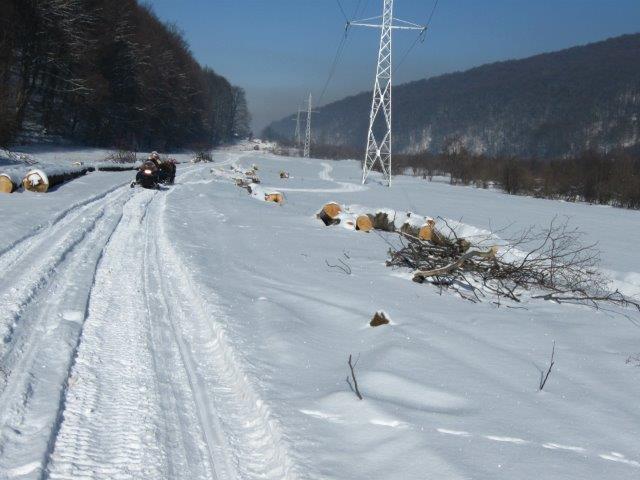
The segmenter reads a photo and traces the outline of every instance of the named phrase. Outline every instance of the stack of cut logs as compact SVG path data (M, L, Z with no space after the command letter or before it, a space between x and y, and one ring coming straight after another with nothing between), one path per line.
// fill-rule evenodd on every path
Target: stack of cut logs
M352 215L343 215L343 207L339 204L335 202L329 202L322 207L317 216L325 225L329 226L338 224L344 221L346 225L353 227L356 231L369 232L373 230L378 230L390 232L399 232L412 237L427 241L436 241L442 238L441 234L435 229L435 222L431 219L427 219L425 223L419 226L415 225L409 221L409 213L406 220L399 229L396 227L394 219L390 218L386 212L380 211L373 213L367 213Z
M257 184L260 184L260 180L256 173L259 168L254 164L251 169L244 172L233 167L231 167L235 172L241 175L235 178L234 179L236 186L247 190L249 194L254 194L254 191L258 189L253 187ZM264 192L264 201L275 203L282 205L285 201L284 195L280 192L274 191Z
M93 168L79 165L71 167L67 170L58 166L51 167L41 166L38 168L29 169L23 176L15 169L0 172L0 192L5 193L11 193L17 190L21 185L25 190L34 192L43 193L47 192L50 188L86 174L88 172L93 170Z

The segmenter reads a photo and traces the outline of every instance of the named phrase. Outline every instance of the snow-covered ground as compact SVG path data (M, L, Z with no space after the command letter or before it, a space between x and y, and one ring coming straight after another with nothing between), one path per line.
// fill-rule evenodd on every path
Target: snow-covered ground
M601 246L604 268L628 294L640 293L640 258L634 245L640 236L640 212L503 195L499 193L398 176L392 189L373 184L362 186L357 162L331 162L277 157L260 152L229 150L214 153L215 164L179 165L176 185L160 191L129 189L132 172L94 173L63 185L46 194L23 192L0 196L0 276L0 353L4 375L0 375L0 478L436 479L635 479L640 477L640 367L626 359L640 352L640 318L535 300L522 305L475 304L411 281L409 273L386 268L388 235L324 226L314 215L327 202L405 210L462 221L467 231L548 223L555 216L565 216ZM256 163L262 192L279 191L287 196L284 206L263 202L233 184L230 167L245 170ZM359 358L355 371L365 400L359 401L346 384L348 354ZM538 391L539 370L547 367L553 341L556 345L556 364L543 393ZM376 310L386 310L393 323L373 329L367 324ZM101 161L104 152L76 150L73 161ZM350 267L351 275L326 265L341 261ZM60 150L47 155L50 162L70 157ZM290 179L279 179L281 169L291 173Z

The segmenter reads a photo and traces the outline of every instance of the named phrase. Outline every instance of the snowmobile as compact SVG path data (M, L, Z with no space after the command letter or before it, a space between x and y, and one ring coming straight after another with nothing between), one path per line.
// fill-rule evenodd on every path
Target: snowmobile
M144 188L159 188L161 180L160 170L156 163L150 160L146 160L142 165L137 172L135 181L131 183L132 189L136 184L140 185Z
M176 171L176 165L174 161L170 160L164 160L159 163L159 182L166 184L173 184L175 179Z

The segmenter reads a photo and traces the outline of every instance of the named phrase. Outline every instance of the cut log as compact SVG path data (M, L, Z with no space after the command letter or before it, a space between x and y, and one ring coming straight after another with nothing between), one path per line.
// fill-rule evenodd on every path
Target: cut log
M48 189L50 185L48 176L42 170L36 169L28 171L22 181L22 184L25 189L29 191L41 193L45 193Z
M84 166L71 167L67 166L48 165L28 171L22 180L22 184L25 190L42 193L47 192L52 187L81 176L85 175L91 168Z
M400 228L401 233L411 237L418 238L420 229L419 227L415 226L408 222L405 222Z
M275 192L271 193L265 194L265 201L269 202L273 202L279 204L283 204L284 202L284 197L281 193L277 192Z
M14 178L10 174L6 173L0 173L0 193L12 193L18 188L18 184Z
M368 215L359 215L356 219L356 223L355 225L357 230L365 232L370 232L373 228L373 223L372 218Z
M240 187L241 188L246 188L252 183L250 180L242 178L236 178L235 181L236 186Z
M373 228L377 230L391 232L395 231L395 225L393 219L390 219L388 214L385 212L377 212L372 218Z
M427 223L419 228L418 233L417 237L421 240L426 241L431 241L434 235L434 228L432 223Z
M340 223L340 219L338 217L342 211L342 207L338 204L334 202L326 203L321 210L317 215L318 218L321 219L326 226L334 225Z

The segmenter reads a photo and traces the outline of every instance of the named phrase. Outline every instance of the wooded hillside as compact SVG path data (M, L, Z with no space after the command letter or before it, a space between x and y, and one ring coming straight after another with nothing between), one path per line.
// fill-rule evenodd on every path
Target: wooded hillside
M494 63L464 71L396 86L393 93L394 151L398 153L442 152L452 145L476 154L547 158L576 155L585 150L603 151L640 144L640 33L523 59ZM372 93L365 92L319 108L313 120L314 141L319 144L364 148ZM268 127L267 132L272 139L292 139L295 122L292 115Z
M244 92L210 69L199 65L193 57L181 32L173 25L163 24L150 8L132 0L0 0L0 145L7 145L19 139L47 139L53 136L90 145L110 147L168 149L181 147L213 145L249 133L249 118Z

